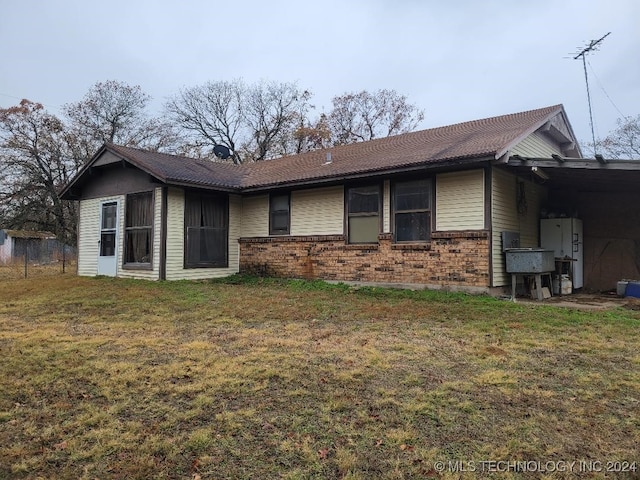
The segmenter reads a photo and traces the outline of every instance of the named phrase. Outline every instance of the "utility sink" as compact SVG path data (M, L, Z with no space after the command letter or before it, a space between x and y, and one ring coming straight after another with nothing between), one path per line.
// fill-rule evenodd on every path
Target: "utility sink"
M506 262L506 269L507 273L512 273L530 274L550 272L555 271L555 252L552 250L548 250L540 248L513 248L505 250Z

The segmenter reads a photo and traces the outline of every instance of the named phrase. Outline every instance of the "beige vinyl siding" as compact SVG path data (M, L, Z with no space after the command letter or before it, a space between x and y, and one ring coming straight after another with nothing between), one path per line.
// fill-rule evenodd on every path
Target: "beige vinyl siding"
M242 202L240 197L236 195L229 195L229 221L228 268L184 268L184 190L171 187L168 191L167 212L167 265L166 274L167 280L216 278L230 275L239 272L239 246L238 239L240 238L241 226Z
M390 181L385 179L383 187L383 200L382 204L383 214L383 233L391 233L391 206Z
M545 158L551 158L552 154L562 155L562 151L558 144L554 142L543 134L539 132L534 132L514 147L511 153L513 155L519 155L524 157Z
M184 194L183 190L169 187L167 195L167 210L166 267L166 278L170 280L182 278L181 274L184 269Z
M484 183L484 169L440 174L436 176L436 231L461 230L473 230L485 228Z
M242 205L242 198L238 195L229 195L229 225L228 266L226 275L234 274L239 272L240 248L239 240L241 235Z
M546 199L546 189L542 186L535 184L530 181L524 181L526 205L522 212L518 212L517 198L518 180L523 181L514 175L494 168L492 182L492 224L493 286L501 286L510 285L511 281L510 275L506 273L504 255L502 251L501 233L505 231L520 232L520 247L539 247L539 215L540 209Z
M344 186L328 187L294 191L291 195L291 235L323 235L342 234L344 227Z
M269 235L269 195L260 195L256 196L246 197L242 198L242 214L241 237L260 237Z
M104 202L118 202L118 218L122 217L123 196L99 198L80 201L79 212L78 237L78 275L85 276L95 276L98 272L98 264L100 233L101 207ZM117 248L121 249L119 236L116 241Z
M240 248L239 241L241 234L242 206L242 198L238 195L229 195L229 241L228 252L229 256L228 261L228 274L239 273Z
M527 181L525 184L527 207L526 213L520 217L520 225L521 247L540 247L540 211L542 207L546 202L547 198L547 189L543 186Z
M118 249L117 255L118 257L117 276L123 278L134 278L152 280L159 280L159 273L161 234L162 187L158 187L153 191L154 211L153 234L152 257L152 270L138 269L132 269L124 268L124 252L126 196L124 196L119 209L118 234Z
M495 169L494 168L492 180L492 243L493 273L492 286L502 286L510 284L510 279L505 270L505 262L501 242L501 232L506 231L519 231L519 224L516 200L516 193L517 185L515 176Z

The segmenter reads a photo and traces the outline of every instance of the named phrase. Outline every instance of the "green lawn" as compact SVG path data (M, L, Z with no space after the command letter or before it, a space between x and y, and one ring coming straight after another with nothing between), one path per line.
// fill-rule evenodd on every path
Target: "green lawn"
M333 286L318 282L264 280L237 277L221 282L148 282L101 278L81 278L65 275L0 282L0 478L144 479L149 478L194 479L346 478L350 479L469 478L489 476L497 469L499 478L640 478L640 473L614 471L639 469L640 413L640 312L623 308L589 312L532 304L514 304L486 297L424 291L418 292Z

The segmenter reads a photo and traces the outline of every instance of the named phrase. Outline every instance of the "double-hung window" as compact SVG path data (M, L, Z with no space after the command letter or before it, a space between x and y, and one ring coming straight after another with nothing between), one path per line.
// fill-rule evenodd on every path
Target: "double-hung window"
M431 233L431 196L432 194L431 181L427 179L401 182L393 183L394 234L396 242L425 242L429 241Z
M347 221L348 243L356 244L377 243L380 230L381 194L379 185L372 185L370 186L364 186L352 187L347 189Z
M185 196L185 268L212 267L228 267L228 197L215 195L187 192Z
M290 232L290 195L288 194L271 194L269 201L269 235L288 235Z
M129 194L126 196L124 264L128 267L150 268L152 259L153 229L153 192L142 192L144 193Z

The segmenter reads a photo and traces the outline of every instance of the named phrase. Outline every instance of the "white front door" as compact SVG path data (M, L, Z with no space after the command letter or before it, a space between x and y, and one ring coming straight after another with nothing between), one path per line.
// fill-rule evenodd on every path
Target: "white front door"
M97 271L98 275L116 276L117 268L117 229L118 203L114 201L102 203L101 210L99 252Z

